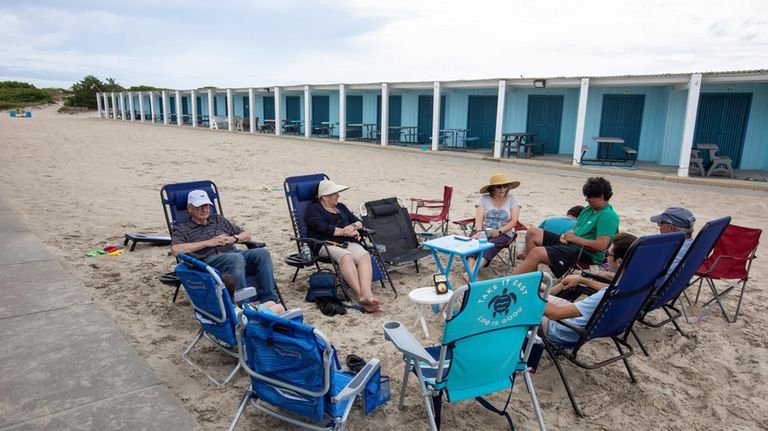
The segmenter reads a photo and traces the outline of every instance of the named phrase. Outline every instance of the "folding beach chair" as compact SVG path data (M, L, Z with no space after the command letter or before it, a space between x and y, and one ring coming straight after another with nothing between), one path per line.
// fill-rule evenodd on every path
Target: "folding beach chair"
M244 393L229 430L233 430L249 403L258 410L293 425L316 430L336 430L343 429L357 397L362 396L364 402L369 401L363 392L376 393L381 380L379 359L373 358L355 375L341 371L335 350L324 334L315 328L301 323L249 309L243 311L243 320L237 329L237 343L241 365L250 376L251 384ZM373 406L364 404L366 412Z
M682 302L679 310L676 306L677 301L706 257L710 254L723 233L729 225L731 217L727 216L710 221L703 226L685 254L675 268L671 268L671 272L666 279L652 294L649 301L642 309L638 321L648 326L655 327L660 327L668 323L672 323L680 334L685 335L676 321L685 311ZM652 321L648 319L648 314L661 308L667 316L666 320ZM644 353L649 355L639 338L636 339Z
M702 305L705 307L715 301L721 310L726 321L733 324L738 316L743 297L746 284L748 280L752 262L756 257L756 252L762 231L761 229L749 228L731 224L726 229L715 246L711 256L704 261L696 272L697 279L690 284L699 283L695 303L698 300L702 284L705 280L713 296L714 297ZM723 300L731 291L740 290L738 301L732 319L728 315L723 304ZM723 281L727 283L725 289L719 291L714 281Z
M441 345L425 349L400 322L391 321L383 323L385 336L404 355L405 367L398 408L402 407L410 371L416 374L431 430L439 430L443 394L450 404L474 398L486 408L506 417L510 428L514 429L506 407L500 410L492 406L483 396L510 388L510 396L516 373L523 374L540 429L546 429L530 375L534 371L541 353L541 345L535 350L535 336L547 302L539 295L542 279L546 286L543 294L545 299L552 286L552 277L540 271L478 282L456 289L447 306L445 326Z
M304 268L314 266L319 269L318 261L332 265L342 290L348 299L353 300L350 289L344 281L337 264L332 259L313 255L310 259L304 258L301 253L303 244L312 245L320 242L306 236L307 229L304 220L304 216L307 205L316 198L319 183L329 177L322 173L288 177L284 182L284 190L294 233L293 239L297 245L297 253L288 256L284 259L285 263L296 269L291 281L295 282L298 272ZM363 244L371 256L373 271L372 281L379 281L384 288L386 279L396 296L397 294L382 259L376 248L369 244ZM361 234L370 242L370 232L366 229L362 229Z
M173 226L179 223L187 222L191 217L187 209L187 198L189 193L193 190L204 190L208 195L213 204L211 207L211 214L218 214L223 216L223 212L219 192L217 187L210 179L190 182L168 184L163 186L160 192L166 223L168 229L169 235L172 235ZM175 303L180 287L177 275L172 272L159 277L161 282L176 287L173 299ZM242 243L248 248L257 248L264 247L266 243L254 241ZM285 304L277 286L274 287L282 305Z
M431 251L421 248L409 218L408 211L399 199L392 197L364 203L360 207L360 215L365 227L373 231L372 238L384 262L391 267L399 267L413 263L418 274L419 270L418 260L431 255Z
M584 328L570 324L565 319L556 323L567 327L579 334L578 340L572 343L560 343L545 336L543 338L544 344L558 371L574 410L580 416L585 416L577 404L558 358L559 354L581 368L595 369L622 359L633 384L636 380L628 359L633 354L633 350L627 339L632 331L633 323L653 292L656 280L665 273L684 240L685 235L680 232L642 236L629 248L613 280L606 290L602 299ZM603 337L611 338L619 354L598 362L587 362L578 357L578 352L589 341Z
M517 246L517 239L519 234L526 231L527 227L518 221L512 232L512 240L506 248L507 253L500 252L494 257L493 261L489 263L490 268L497 274L500 273L491 264L495 261L500 262L506 272L511 272L514 268L516 264L516 257L518 253ZM461 228L464 235L470 235L474 228L475 218L468 218L462 220L451 222Z
M453 187L445 185L442 200L411 198L411 208L412 212L408 214L415 228L416 224L425 232L431 232L434 228L434 232L440 232L446 236L449 219L449 212L453 191ZM432 212L428 214L419 213L420 210L426 210Z

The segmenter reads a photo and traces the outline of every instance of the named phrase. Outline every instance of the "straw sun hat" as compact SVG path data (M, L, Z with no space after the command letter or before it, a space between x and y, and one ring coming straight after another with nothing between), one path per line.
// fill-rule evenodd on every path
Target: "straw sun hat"
M516 188L520 185L520 181L513 181L508 179L505 174L497 173L490 177L489 184L484 186L480 189L480 193L487 193L490 187L494 186L503 185L508 185L510 190Z
M337 192L341 192L348 189L349 187L337 184L331 180L325 179L319 183L317 196L318 198L332 194Z

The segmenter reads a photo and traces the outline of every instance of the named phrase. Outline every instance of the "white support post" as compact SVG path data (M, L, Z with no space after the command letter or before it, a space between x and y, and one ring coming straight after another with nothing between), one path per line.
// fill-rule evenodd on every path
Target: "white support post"
M677 175L681 177L688 177L691 151L693 146L693 142L702 80L702 74L695 73L691 75L688 87L688 95L684 122L683 135L680 150Z
M103 117L102 116L102 108L101 95L100 93L96 93L97 109L99 118Z
M116 96L114 92L110 93L111 97L112 107L112 117L113 119L117 119L117 109Z
M144 122L145 120L144 105L144 96L142 92L138 92L139 109L140 113L140 122Z
M256 123L255 108L255 92L254 88L249 88L248 91L249 120L250 128L249 132L252 134L254 133L258 126Z
M128 92L129 107L129 111L130 115L129 116L130 121L135 121L135 109L134 96L132 92Z
M180 126L183 124L182 113L182 107L181 92L178 90L175 91L176 117L177 121L177 125Z
M198 127L197 118L197 112L198 106L197 108L196 91L191 89L190 96L191 113L192 119L192 127L194 128Z
M214 113L214 107L215 103L214 98L214 94L212 89L208 89L208 106L209 128L213 129L215 124Z
M121 120L126 120L125 98L124 94L125 93L121 92L119 94L119 105L121 116Z
M498 89L496 122L494 140L493 158L501 158L502 142L502 137L504 121L506 97L506 81L500 79Z
M156 123L156 111L157 113L155 96L154 92L150 91L149 93L150 105L150 111L151 121L152 123Z
M103 102L104 114L104 118L108 119L109 117L109 104L108 97L107 93L102 93Z
M234 123L233 100L233 94L231 89L227 89L226 92L227 113L228 123L228 131L235 131Z
M388 143L388 124L389 120L388 116L389 98L389 89L387 83L382 83L381 98L381 131L380 129L381 137L381 145L385 147Z
M441 82L434 82L433 91L433 98L432 139L432 143L431 147L432 151L438 151L439 147L440 136L440 119L442 107L440 102L441 100Z
M282 92L280 87L274 87L273 91L274 95L274 106L275 116L274 120L275 134L277 136L282 135L282 127L281 102Z
M161 97L162 97L163 117L163 123L164 125L168 125L169 121L169 102L167 90L162 90Z
M304 136L309 139L312 135L312 116L311 89L308 85L304 85Z
M339 87L339 140L343 142L346 140L346 87L344 84L340 84Z
M584 136L589 86L589 78L582 78L581 81L577 114L577 119L575 135L575 140L573 148L573 155L572 164L576 166L580 165L583 141Z

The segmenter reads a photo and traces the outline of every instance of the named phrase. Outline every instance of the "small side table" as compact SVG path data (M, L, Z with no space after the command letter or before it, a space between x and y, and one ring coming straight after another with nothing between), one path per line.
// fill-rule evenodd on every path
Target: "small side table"
M444 294L437 294L434 287L421 287L413 290L409 292L409 296L410 300L418 304L431 305L443 305L449 302L455 291L451 290ZM425 319L421 307L418 307L416 323L420 324L426 338L430 336L429 335Z

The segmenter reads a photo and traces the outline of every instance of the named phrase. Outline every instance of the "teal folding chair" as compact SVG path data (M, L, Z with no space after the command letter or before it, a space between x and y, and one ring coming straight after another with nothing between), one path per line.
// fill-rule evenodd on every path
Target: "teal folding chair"
M441 345L425 349L400 322L390 321L384 323L385 337L404 355L405 369L399 403L402 409L410 371L416 375L431 429L439 430L443 394L450 404L474 398L484 407L506 417L509 427L514 429L511 418L505 408L497 409L481 397L513 387L516 374L523 374L540 430L546 429L531 378L543 350L536 338L536 333L543 315L552 281L550 276L541 272L534 272L478 282L457 289L447 305L445 327ZM545 284L544 292L540 293L542 280Z

